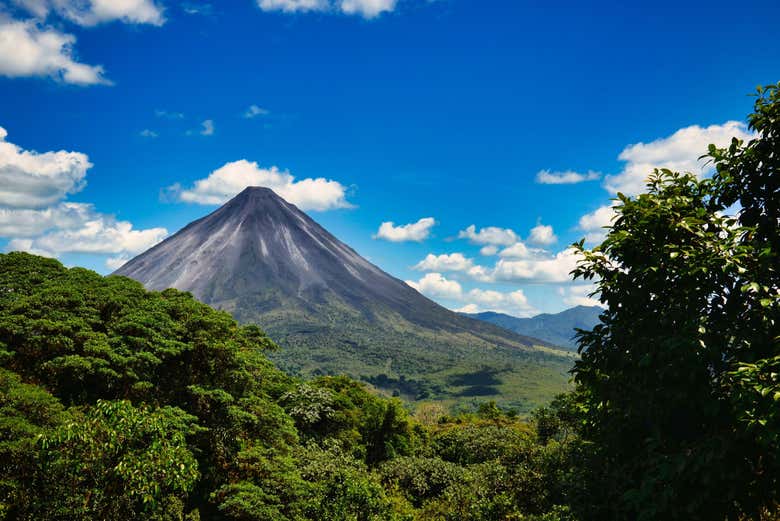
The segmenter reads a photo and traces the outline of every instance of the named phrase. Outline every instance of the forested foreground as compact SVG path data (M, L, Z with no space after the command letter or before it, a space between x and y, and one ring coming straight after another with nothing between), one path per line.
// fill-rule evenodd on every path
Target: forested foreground
M67 269L54 260L18 253L0 256L0 343L3 368L0 373L0 514L7 519L235 519L248 520L499 519L518 512L537 514L560 510L568 475L566 434L551 428L541 439L531 427L488 404L474 414L448 418L435 404L418 410L419 418L411 418L400 402L380 398L355 381L340 377L325 377L304 383L288 377L270 364L264 354L275 346L257 327L240 327L225 313L216 311L179 291L146 292L139 283L123 277L106 277L81 268Z
M488 403L471 414L449 415L433 403L410 412L400 402L379 397L357 382L337 376L299 382L274 368L265 355L275 346L256 326L240 327L230 318L173 289L153 294L125 277L103 277L81 268L67 269L53 260L17 253L0 256L0 518L28 520L186 519L233 520L713 520L776 519L780 492L780 108L779 89L761 89L750 122L756 139L707 152L718 172L709 180L662 170L651 175L646 195L615 200L615 219L603 244L589 251L579 245L583 258L574 276L593 281L606 308L599 325L579 337L582 356L573 371L575 390L523 420Z

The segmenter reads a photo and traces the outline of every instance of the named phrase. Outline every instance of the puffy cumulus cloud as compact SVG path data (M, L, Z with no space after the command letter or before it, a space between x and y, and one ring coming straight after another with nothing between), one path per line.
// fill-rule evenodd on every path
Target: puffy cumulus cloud
M65 253L84 253L111 254L127 256L141 252L158 242L168 234L165 228L135 229L130 222L117 220L112 216L97 212L91 204L64 201L67 195L83 188L87 170L92 166L86 155L76 152L51 152L39 153L27 151L4 140L7 133L0 127L0 236L9 239L6 250L20 250L55 257Z
M497 311L505 310L514 312L521 311L525 313L532 313L536 310L528 303L528 299L521 289L516 290L509 293L504 293L500 291L473 289L469 292L469 298L475 301L482 307Z
M600 207L596 210L581 217L578 224L578 229L586 233L585 240L590 243L597 243L603 241L606 236L606 231L605 227L610 226L615 216L615 212L612 206L607 205Z
M93 166L84 153L63 151L39 153L27 150L5 140L8 132L0 126L0 206L18 208L40 208L48 206L62 199L66 195L80 191L85 185L84 180L87 170Z
M341 11L346 14L357 14L366 18L374 18L385 12L393 11L398 0L341 0L340 5Z
M346 199L346 188L338 182L322 178L309 178L298 180L287 171L281 171L276 167L262 168L255 163L243 159L227 163L204 178L196 181L191 188L182 189L180 185L174 185L168 188L168 192L175 198L183 202L212 205L222 204L249 186L260 186L269 188L286 200L304 210L322 211L337 208L351 208Z
M503 258L519 259L520 258L529 258L533 256L532 250L526 246L523 242L518 242L510 246L503 249L499 252L499 256Z
M474 313L481 311L497 311L512 314L518 316L529 316L536 313L535 307L531 306L524 292L520 289L509 292L505 292L476 288L466 292L457 281L448 279L440 273L435 272L426 274L418 281L407 280L406 283L421 293L432 298L437 298L460 302L465 304L455 311Z
M92 209L91 205L82 203L61 203L53 207L40 209L0 208L0 237L27 237L36 236L54 228L71 229L76 228L89 219Z
M475 264L475 260L458 253L437 255L429 254L412 268L420 271L441 272L456 272L476 282L485 283L515 282L524 283L543 284L567 282L571 280L570 272L575 268L578 258L574 249L569 248L555 254L539 248L530 248L522 242L517 242L511 246L498 251L499 258L493 266Z
M647 177L657 168L665 168L673 171L690 172L699 176L711 175L713 166L700 158L707 151L708 145L713 144L720 147L727 146L734 137L743 140L748 140L754 137L745 124L737 121L728 121L724 123L704 127L695 125L682 128L670 135L647 143L640 142L625 147L618 158L626 164L619 174L605 176L604 188L613 195L619 192L633 196L645 191ZM582 216L579 221L577 228L585 233L585 240L589 243L599 243L605 238L606 232L605 227L611 225L615 213L612 205L603 205L592 212ZM574 177L560 175L561 179Z
M548 246L557 242L558 238L555 234L552 226L540 224L531 229L530 234L527 240L530 244L541 246Z
M48 27L41 27L33 21L18 21L0 18L0 75L11 77L50 77L65 83L83 86L101 84L108 85L112 83L104 76L103 66L83 64L75 59L73 49L76 40L75 36L63 33Z
M595 290L595 286L591 285L574 285L576 286L571 286L559 288L559 294L563 298L563 302L569 306L594 306L605 307L598 299L591 295Z
M381 223L377 232L373 237L376 239L382 239L394 242L420 242L429 237L431 229L437 223L433 217L420 218L417 222L397 226L391 221Z
M554 185L565 184L575 184L584 182L597 180L601 178L602 174L598 172L590 171L586 173L580 173L569 170L570 171L555 172L548 170L540 170L536 176L536 182L540 184L550 184Z
M258 6L265 11L278 11L286 13L309 12L317 11L324 12L339 12L349 15L358 15L368 19L375 18L383 13L393 11L397 4L397 0L257 0Z
M480 254L484 256L491 256L495 255L498 251L498 247L494 245L485 245L487 246L483 246L480 250Z
M447 279L440 273L434 272L425 274L419 281L406 280L407 284L426 296L434 298L440 298L457 300L461 298L463 294L462 286L456 281Z
M152 0L16 0L14 1L36 16L44 18L53 12L77 24L84 26L92 26L102 23L114 21L120 21L133 24L149 24L159 26L165 24L164 9Z
M473 289L467 293L466 298L469 302L465 307L477 310L471 312L484 311L494 311L522 317L528 317L539 313L529 302L524 292L520 289L510 292L503 292L492 290Z
M479 282L493 282L494 278L492 270L483 266L473 266L466 271L467 275L472 279Z
M536 283L548 283L565 282L571 279L570 273L576 266L578 258L574 249L569 248L558 253L551 257L519 260L500 259L492 272L492 279L499 281L506 281Z
M473 266L473 260L466 257L460 253L438 255L428 254L424 259L414 266L413 269L423 271L466 271Z
M459 231L458 238L467 239L474 244L482 245L503 246L510 246L518 242L519 238L513 230L491 226L483 228L477 231L475 225L469 225L466 229Z
M704 127L696 125L683 128L669 136L646 143L638 143L630 145L621 152L619 159L626 162L625 168L618 175L610 175L605 178L605 188L613 194L619 192L629 195L635 195L644 192L647 178L655 168L667 168L673 171L688 172L700 175L705 175L712 172L712 165L698 159L702 154L706 153L708 145L727 146L733 137L747 141L753 137L743 122L729 121L723 124Z
M116 254L122 253L138 254L161 241L168 233L165 228L154 228L143 230L134 229L132 223L125 221L118 221L113 216L97 213L87 204L86 211L82 212L83 221L71 223L70 227L60 226L37 237L11 239L6 249L39 252L45 252L54 257L67 253Z

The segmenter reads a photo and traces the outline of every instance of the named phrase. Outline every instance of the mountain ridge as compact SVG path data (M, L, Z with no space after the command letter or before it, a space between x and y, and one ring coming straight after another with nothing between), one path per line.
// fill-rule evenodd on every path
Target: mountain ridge
M599 322L599 316L603 309L598 306L575 306L558 313L544 313L528 318L521 318L502 313L491 311L465 315L494 324L522 335L537 337L554 345L573 350L578 349L575 339L576 329L590 330Z

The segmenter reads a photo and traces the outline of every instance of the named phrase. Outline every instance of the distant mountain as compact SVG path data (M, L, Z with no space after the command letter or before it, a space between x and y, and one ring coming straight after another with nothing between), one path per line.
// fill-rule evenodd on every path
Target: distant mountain
M305 375L344 373L373 382L376 386L414 397L449 397L492 396L522 407L545 400L548 393L563 390L572 358L546 342L447 310L367 261L294 206L266 188L247 188L215 212L190 224L161 243L126 263L115 273L138 280L154 291L170 287L192 292L201 301L227 311L241 322L261 325L284 349L274 356L282 368Z
M531 318L519 318L497 312L487 312L467 315L474 318L494 324L522 335L534 336L554 345L576 350L577 345L574 339L575 329L591 330L599 321L599 316L603 309L597 306L577 306L556 314L541 314Z

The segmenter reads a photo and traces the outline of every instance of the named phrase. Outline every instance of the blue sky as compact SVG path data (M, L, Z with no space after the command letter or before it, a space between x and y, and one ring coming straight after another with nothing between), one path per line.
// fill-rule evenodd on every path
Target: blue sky
M554 7L524 1L426 0L237 0L214 2L155 0L17 0L0 4L0 204L0 247L56 255L68 265L84 265L103 273L213 209L245 184L265 183L298 204L334 234L387 271L452 309L500 310L523 316L556 311L585 301L588 288L565 281L573 260L566 246L586 235L593 244L610 216L609 202L616 190L638 193L644 176L656 165L708 174L696 160L708 143L749 136L743 122L753 103L749 95L757 85L780 81L776 23L780 6L764 2L723 3L645 2L634 5L559 3Z

